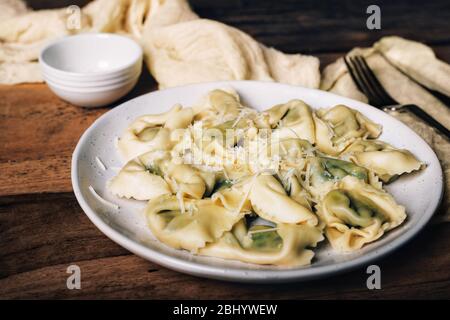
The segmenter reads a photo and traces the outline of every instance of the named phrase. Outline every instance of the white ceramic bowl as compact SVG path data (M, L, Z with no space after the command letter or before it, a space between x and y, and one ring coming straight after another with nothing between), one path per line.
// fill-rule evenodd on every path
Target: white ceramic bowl
M91 220L103 233L122 246L142 257L169 268L182 272L204 277L245 282L288 282L313 279L343 272L358 267L366 267L374 261L396 250L420 232L432 216L440 201L443 189L442 171L437 157L425 141L404 124L384 112L361 102L338 96L328 92L269 82L236 81L232 82L205 83L167 89L150 93L126 102L101 116L92 125L82 136L73 154L71 175L74 192L81 206ZM192 106L202 96L210 90L229 86L237 90L244 103L259 110L264 110L274 105L296 98L303 100L315 109L341 104L347 105L360 111L372 120L383 125L383 131L380 139L400 148L406 148L428 165L426 169L400 178L387 186L388 191L392 194L398 203L407 207L408 218L402 225L386 234L378 240L353 253L341 254L332 250L327 241L323 241L316 250L316 255L311 266L295 268L285 268L273 266L260 266L216 258L193 255L186 251L173 249L155 239L148 228L145 215L141 213L147 202L122 199L113 196L106 187L107 181L117 174L114 168L124 164L115 147L115 137L119 137L135 118L144 114L155 114L167 111L176 103L180 103L184 106ZM91 185L101 197L120 206L118 211L99 201L88 189ZM97 157L105 167L98 163Z
M129 38L113 34L99 33L86 33L62 38L50 44L42 50L39 59L43 77L53 92L61 98L75 105L89 107L95 107L110 104L129 92L136 83L142 69L142 49L136 42Z
M50 82L58 84L62 86L70 87L75 88L99 88L107 86L110 86L126 82L139 76L141 72L134 72L125 74L121 76L110 79L100 80L73 81L53 76L43 71L42 74L47 83Z
M48 68L41 62L41 71L43 75L56 79L64 81L69 81L75 83L82 83L88 81L92 82L97 81L108 81L123 77L132 74L140 73L142 69L142 59L131 67L122 70L109 73L91 74L84 74L76 75L56 73L52 71L53 70Z
M44 68L54 73L65 77L70 76L91 79L93 75L103 77L109 74L119 73L130 68L132 68L142 60L142 49L136 42L129 38L115 34L99 33L87 33L62 38L54 42L43 49L40 55L40 61Z
M118 84L108 86L89 88L79 88L60 85L49 80L47 80L47 84L54 93L62 99L69 102L74 105L85 107L98 107L110 104L119 99L131 91L136 84L140 76L133 78L128 81L122 82Z

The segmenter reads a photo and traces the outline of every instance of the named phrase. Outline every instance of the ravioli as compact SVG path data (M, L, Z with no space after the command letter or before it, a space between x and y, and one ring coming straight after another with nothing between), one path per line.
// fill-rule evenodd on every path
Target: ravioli
M172 109L165 113L157 115L145 115L138 118L131 124L120 138L118 142L118 148L121 154L126 161L131 159L144 153L153 150L169 150L173 144L171 140L171 131L177 129L185 128L193 121L193 112L191 108L187 108L183 109L181 105L175 105Z
M361 180L351 176L347 176L336 184L332 191L328 192L324 198L318 205L318 213L321 219L326 225L326 235L331 244L336 250L345 252L360 249L364 244L375 241L382 236L385 232L394 228L401 224L406 218L405 208L397 204L391 195L389 195L386 191L377 189L373 187Z
M288 195L280 183L272 175L259 175L255 180L251 187L249 198L254 211L261 217L267 220L277 223L308 223L315 226L318 222L317 217L309 209L293 199Z
M196 121L201 121L208 127L225 123L225 122L233 120L237 118L240 112L243 107L240 103L239 97L235 91L231 89L217 89L208 93L199 103L194 106L195 118Z
M377 138L381 133L382 129L380 125L376 124L359 112L343 105L337 105L330 109L321 109L315 112L316 143L319 150L330 155L337 155L342 152L345 148L357 138L363 137L366 138Z
M229 210L239 212L250 212L252 208L250 201L249 196L251 185L250 179L245 179L239 182L235 182L228 180L222 180L217 183L217 187L212 194L211 199L219 203L223 206Z
M150 161L138 157L128 162L121 170L118 174L109 181L108 186L110 192L117 196L129 199L132 198L138 200L148 200L166 194L171 194L172 192L169 186L160 174L156 166L155 167L156 154L155 158Z
M204 247L206 243L213 242L220 238L224 232L229 231L242 216L241 213L230 211L208 199L200 200L190 200L186 201L185 205L188 209L189 213L182 212L178 199L174 196L162 196L149 201L147 206L146 213L149 226L153 233L159 240L176 249L185 249L195 252L200 248Z
M402 224L407 217L405 209L383 188L383 184L426 167L410 151L396 148L378 139L383 129L360 112L340 104L327 109L314 110L300 99L293 99L262 112L252 109L241 100L237 92L229 88L219 88L208 93L190 107L183 108L178 104L164 114L142 116L131 124L119 141L119 150L127 161L121 170L108 184L110 192L119 197L147 201L146 216L150 230L157 239L172 248L189 251L194 254L241 261L247 263L293 267L307 265L312 263L317 244L325 239L338 254L358 250L382 237L386 233Z
M363 140L357 140L344 151L343 155L347 155L355 163L365 167L374 172L383 181L387 183L403 174L412 172L420 169L423 165L410 151L402 149L397 149L388 144L381 141Z
M310 264L314 254L311 248L316 247L317 243L324 239L320 229L314 226L299 224L280 224L275 228L265 226L261 226L248 229L244 220L240 220L234 227L231 232L226 232L223 237L216 242L210 244L199 250L199 255L204 255L228 259L239 260L245 262L264 265L268 264L289 267L301 266Z
M369 174L367 169L356 165L351 162L333 158L323 157L310 157L308 160L308 168L306 173L308 178L305 182L305 186L314 197L319 200L333 187L334 183L349 175L367 182L369 181Z
M216 178L214 173L201 171L187 164L179 163L175 161L167 152L161 151L150 151L128 162L121 170L118 175L112 178L108 185L111 192L116 195L127 198L133 198L137 200L149 200L157 196L167 193L190 198L201 199L205 193L207 194L211 192L214 186Z
M267 113L269 116L270 125L278 127L277 131L280 139L291 138L295 138L307 140L311 143L315 143L315 127L311 109L307 104L300 100L292 100L287 103L275 106L268 110Z

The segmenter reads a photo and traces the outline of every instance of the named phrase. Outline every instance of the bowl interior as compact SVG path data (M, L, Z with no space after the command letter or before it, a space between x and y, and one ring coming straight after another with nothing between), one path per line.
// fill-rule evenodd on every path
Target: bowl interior
M43 50L41 54L41 61L50 68L65 72L85 74L91 74L111 72L132 66L142 57L142 50L138 44L131 39L121 36L109 34L83 34L79 35L66 37L50 45Z

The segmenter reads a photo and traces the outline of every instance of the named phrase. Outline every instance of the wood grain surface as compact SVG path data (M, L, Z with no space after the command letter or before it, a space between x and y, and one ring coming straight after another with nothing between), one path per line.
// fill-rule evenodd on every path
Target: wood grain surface
M54 96L45 84L26 84L13 86L0 86L0 299L25 298L94 298L143 298L158 299L173 298L240 299L263 298L269 299L320 298L384 299L389 298L450 298L450 227L448 223L432 224L402 249L378 262L382 271L382 290L370 290L366 288L367 275L364 268L330 278L310 282L279 285L247 285L201 279L171 271L133 255L104 236L86 217L72 193L70 174L71 155L80 136L96 118L111 108L85 109L72 106ZM331 62L353 47L369 45L384 35L394 34L425 42L431 45L441 59L450 62L450 9L447 1L380 1L382 12L382 30L370 32L365 27L367 1L261 1L251 0L211 1L201 0L190 2L199 15L228 23L249 33L260 41L288 52L312 53L320 58L322 66ZM68 290L66 286L67 267L72 264L78 264L82 271L82 290ZM137 87L123 101L156 89L156 84L148 72L144 72ZM34 0L29 2L34 9L61 6L62 1Z

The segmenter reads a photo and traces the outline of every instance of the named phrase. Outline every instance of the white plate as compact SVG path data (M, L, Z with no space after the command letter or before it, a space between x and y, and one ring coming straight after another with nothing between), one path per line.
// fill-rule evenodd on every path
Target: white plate
M147 94L129 101L104 114L83 134L74 152L72 162L72 183L75 194L82 208L93 223L109 238L137 255L171 269L197 276L243 282L282 282L318 278L366 265L398 248L417 234L426 224L432 216L440 201L443 189L442 172L438 159L427 143L406 126L394 118L366 104L322 91L268 82L236 81L198 84L168 89ZM302 99L314 108L329 107L339 104L345 104L360 111L374 121L383 125L383 132L380 139L392 144L399 148L406 148L427 164L427 169L401 178L387 187L396 200L407 208L408 218L404 224L388 233L379 240L352 254L338 254L333 252L324 240L316 251L316 255L311 266L289 269L270 266L260 266L215 258L195 256L186 251L172 249L156 240L148 229L141 209L145 206L145 202L119 199L110 194L105 187L107 180L115 175L113 168L123 166L114 144L115 138L120 136L133 119L141 115L164 112L177 103L189 106L210 90L223 87L231 87L237 90L245 104L261 110L294 98ZM120 209L116 211L100 203L87 189L91 185L104 198L120 205ZM95 159L98 156L108 169L103 171Z

